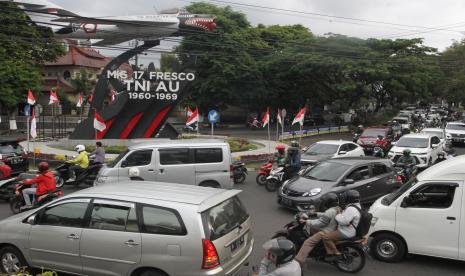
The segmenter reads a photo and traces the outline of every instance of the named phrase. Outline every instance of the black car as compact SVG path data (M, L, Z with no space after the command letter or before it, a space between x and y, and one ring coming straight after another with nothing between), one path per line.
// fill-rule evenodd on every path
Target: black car
M310 209L310 206L315 206L317 210L320 209L320 198L325 194L329 192L334 192L338 194L350 189L354 189L360 192L362 203L372 203L378 198L395 190L402 184L397 181L396 172L389 160L370 157L341 158L324 161L309 168L298 176L284 183L278 193L278 203L283 206L295 210L303 211Z
M17 175L20 173L28 171L29 164L26 153L23 148L19 143L20 142L18 139L0 138L0 159L7 165L11 167L12 171L12 175Z

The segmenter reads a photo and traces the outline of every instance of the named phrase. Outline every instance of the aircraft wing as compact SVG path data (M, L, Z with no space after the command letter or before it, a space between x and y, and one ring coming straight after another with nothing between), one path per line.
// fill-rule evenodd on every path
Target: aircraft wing
M121 44L122 43L133 39L134 38L122 37L114 37L110 38L107 38L99 41L95 43L92 43L92 46L104 46Z
M155 27L160 26L168 26L179 22L177 18L166 18L162 21L157 21L152 18L148 19L144 19L136 18L132 19L110 18L103 18L81 17L63 17L52 20L54 22L76 23L80 24L82 23L91 24L108 25L129 26L133 27L142 26L151 26Z

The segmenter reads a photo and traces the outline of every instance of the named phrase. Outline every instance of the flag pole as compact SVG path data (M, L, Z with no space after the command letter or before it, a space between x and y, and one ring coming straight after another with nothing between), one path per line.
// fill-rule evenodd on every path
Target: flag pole
M279 141L279 120L277 120L276 135L276 141ZM278 118L279 115L276 117ZM278 112L279 113L279 109Z
M299 144L300 146L302 139L302 135L303 121L300 125L300 131Z
M29 138L30 134L29 123L29 117L30 119L29 114L27 117L26 115L27 121L27 144L28 154L30 151L30 136Z
M268 145L269 153L271 153L271 144L270 129L270 119L268 119L267 130L268 128L268 139L269 143ZM270 118L269 113L268 114L268 118Z

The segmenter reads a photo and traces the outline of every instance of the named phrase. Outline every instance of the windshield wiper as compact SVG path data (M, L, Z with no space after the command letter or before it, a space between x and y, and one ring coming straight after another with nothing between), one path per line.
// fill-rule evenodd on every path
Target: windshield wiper
M309 175L305 175L305 177L309 179L313 179L315 180L318 179L314 177Z
M330 182L334 180L324 179L317 179L320 181L326 182Z

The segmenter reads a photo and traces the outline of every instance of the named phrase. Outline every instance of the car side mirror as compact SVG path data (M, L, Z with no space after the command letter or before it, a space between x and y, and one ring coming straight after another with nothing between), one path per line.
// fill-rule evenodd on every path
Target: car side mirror
M343 155L347 154L347 151L341 151L340 150L339 155Z
M33 216L28 217L26 221L26 223L31 224L29 225L34 225L35 223L36 215L31 215Z
M400 207L404 208L408 207L412 205L413 201L411 197L411 195L407 195L409 196L404 197L401 203Z
M128 166L128 164L127 160L123 160L121 163L121 167L124 168Z
M392 144L393 146L397 144L396 143L398 142L395 141L391 142L391 146Z
M355 183L355 180L353 179L345 179L343 183L346 185L350 185Z

